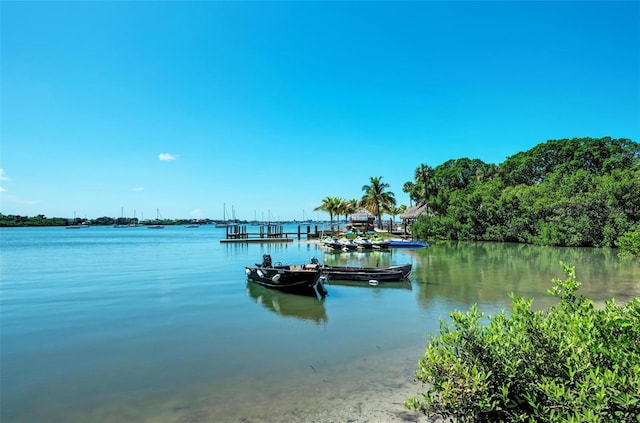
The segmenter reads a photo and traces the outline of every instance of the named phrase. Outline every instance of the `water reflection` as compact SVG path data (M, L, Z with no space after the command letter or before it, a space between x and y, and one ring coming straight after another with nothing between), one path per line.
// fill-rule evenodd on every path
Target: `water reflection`
M320 300L316 298L301 296L274 291L248 281L246 287L246 291L249 296L269 310L281 316L313 321L318 324L327 322L328 318L325 309L324 300Z
M369 281L358 281L336 280L332 279L324 282L325 285L329 287L333 285L343 286L372 289L372 290L385 289L400 289L412 291L412 286L411 281L407 279L400 281L379 282L376 284L370 284Z
M462 304L492 304L498 307L509 307L510 303L508 296L510 292L529 298L534 298L534 307L545 308L555 301L546 295L546 290L552 286L552 279L565 279L560 260L576 267L577 280L582 283L579 293L597 302L612 297L622 303L638 295L640 288L640 263L618 259L615 250L606 249L545 247L517 244L493 243L450 243L433 244L429 248L408 252L415 262L411 278L419 288L418 299L421 306L427 308L434 297L441 297Z

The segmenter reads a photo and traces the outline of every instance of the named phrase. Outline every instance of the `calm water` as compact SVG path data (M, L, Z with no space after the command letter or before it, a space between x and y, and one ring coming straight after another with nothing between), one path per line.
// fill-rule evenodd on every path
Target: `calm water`
M614 296L620 303L640 294L640 263L618 259L613 251L590 249L564 249L502 244L443 244L420 250L334 254L305 241L286 244L220 244L224 231L207 225L192 229L168 226L164 229L95 227L77 230L58 228L0 229L1 261L1 422L199 422L294 421L303 412L319 411L360 390L382 391L396 388L411 378L429 335L437 333L439 320L453 309L466 310L474 302L488 314L509 307L508 292L535 298L536 307L546 307L550 301L544 294L552 278L564 278L559 260L575 264L583 293L598 302ZM329 295L324 302L272 292L245 282L244 266L259 262L266 251L278 262L305 263L315 255L322 262L375 266L413 262L411 281L398 288L327 285Z

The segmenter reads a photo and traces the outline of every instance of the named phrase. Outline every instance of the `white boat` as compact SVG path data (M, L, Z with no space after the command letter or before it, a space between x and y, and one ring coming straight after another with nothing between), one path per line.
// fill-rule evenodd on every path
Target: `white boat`
M322 240L322 245L328 248L335 250L341 250L343 247L341 243L339 242L337 238L329 236L328 236Z
M358 249L372 249L373 247L373 243L374 242L370 241L367 237L357 236L354 241Z
M358 247L354 240L347 238L342 238L338 240L341 245L343 251L352 250L354 250L358 248Z
M160 216L159 209L157 209L157 217L155 223L148 225L147 224L147 228L152 229L161 229L165 226L159 223L160 219Z
M390 247L390 243L389 240L379 237L373 237L371 241L374 249L385 249Z

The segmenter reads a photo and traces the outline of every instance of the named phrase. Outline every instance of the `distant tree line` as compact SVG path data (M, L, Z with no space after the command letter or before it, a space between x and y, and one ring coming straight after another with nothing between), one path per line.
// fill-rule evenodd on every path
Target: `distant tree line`
M623 245L640 253L640 144L627 139L583 138L551 140L509 157L499 165L489 164L477 159L462 158L448 161L434 168L423 164L415 170L415 181L405 183L402 190L409 194L412 201L425 206L425 212L411 228L414 236L425 239L516 242L542 245L612 247Z
M143 222L136 218L124 218L126 217L114 218L105 216L94 219L89 219L76 217L71 219L56 217L48 218L42 214L32 217L13 215L5 215L0 213L0 227L53 226L84 225L106 226L117 225L142 225L150 222ZM167 225L179 225L191 223L208 224L217 222L210 219L160 219L152 222Z

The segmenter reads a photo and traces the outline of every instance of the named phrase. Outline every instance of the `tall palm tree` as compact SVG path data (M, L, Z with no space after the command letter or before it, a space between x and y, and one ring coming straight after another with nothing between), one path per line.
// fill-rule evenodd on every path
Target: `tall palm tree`
M388 213L391 207L395 206L396 202L394 194L395 193L386 191L389 186L389 184L382 182L382 177L370 177L370 185L365 185L361 188L364 192L361 202L371 213L375 215L378 221L378 228L382 229L382 213Z
M333 231L333 218L334 214L338 213L339 211L340 204L342 200L338 197L326 197L322 200L322 204L313 209L316 211L324 211L329 213L330 217L330 223L331 231Z
M402 189L405 193L409 194L410 206L412 206L412 201L414 197L414 193L416 184L410 181L406 182L405 182Z
M430 166L425 164L421 164L418 168L416 168L414 176L416 181L419 183L421 183L424 190L423 200L426 205L428 203L429 191L429 184L430 180L434 175L434 169Z
M339 213L345 216L345 221L347 221L349 215L350 215L355 212L357 208L358 202L355 198L350 200L341 200L341 202L339 208Z

